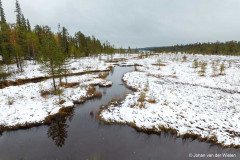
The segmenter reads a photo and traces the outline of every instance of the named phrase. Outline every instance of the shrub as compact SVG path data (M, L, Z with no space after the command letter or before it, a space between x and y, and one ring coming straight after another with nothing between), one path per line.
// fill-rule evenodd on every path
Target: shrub
M205 75L207 63L206 62L202 62L204 63L201 63L201 68L200 72L203 77Z
M149 80L147 80L147 82L145 84L145 89L148 90L149 88Z
M86 70L88 71L92 68L90 66L86 66Z
M137 68L137 63L135 63L134 66L134 71L138 71Z
M231 68L232 65L232 61L229 61L229 66L227 67Z
M11 73L10 72L6 72L2 66L0 66L0 81L7 80L5 79L11 75Z
M165 100L163 104L164 105L168 106L167 105L169 104L167 100Z
M139 106L140 109L145 108L145 106L142 102Z
M105 73L100 73L98 77L104 79L107 77L109 73L107 72L103 72Z
M199 61L198 63L197 59L194 59L193 63L193 67L196 68L200 67L199 66Z
M141 59L143 59L144 58L144 54L143 51L139 57Z
M159 71L160 69L161 63L161 59L159 57L157 60L157 64L159 67Z
M152 91L151 93L150 97L151 96L149 100L148 98L148 102L151 103L156 103L156 99Z
M76 70L75 66L74 68L73 66L72 70Z
M65 100L61 100L60 102L59 100L59 104L62 104L66 102Z
M45 98L49 95L53 93L50 91L46 91L42 90L41 89L40 94L43 98Z
M8 105L12 105L14 102L14 98L13 97L9 97L8 95L7 99L7 103Z
M55 94L59 96L59 104L61 101L61 96L63 92L63 90L59 88L58 89L57 87L56 92Z
M142 103L145 101L146 96L145 92L141 92L140 95L139 99L137 100Z
M215 63L216 62L212 62L212 71L214 76L215 76L217 71L217 67Z
M187 60L187 56L185 54L183 57L183 61L186 62Z
M225 66L224 62L223 62L220 67L220 74L224 74L223 73L225 70Z

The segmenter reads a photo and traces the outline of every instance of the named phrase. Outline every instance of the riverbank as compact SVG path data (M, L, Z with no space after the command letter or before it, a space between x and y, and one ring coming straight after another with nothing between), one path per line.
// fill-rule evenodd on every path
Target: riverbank
M137 91L127 95L125 99L118 105L108 105L99 115L102 120L109 123L126 124L143 131L150 132L155 132L159 133L163 131L171 131L179 137L187 138L186 137L196 138L202 141L212 142L227 147L240 148L240 97L239 93L240 89L239 84L239 57L229 56L217 56L174 54L161 54L159 55L150 57L139 60L132 61L132 63L141 65L135 71L124 74L123 80L128 87ZM207 63L203 76L201 65L194 67L195 58L200 64ZM220 74L219 67L224 63L225 68L224 73ZM213 63L217 67L216 76L213 72Z
M61 114L70 108L71 108L77 103L82 103L86 100L92 98L101 96L101 92L97 92L94 86L98 85L102 87L108 87L112 85L112 82L104 79L98 78L100 76L97 74L87 74L79 76L72 76L67 78L68 84L62 83L60 85L59 79L55 82L59 85L58 89L58 93L56 94L52 87L52 80L50 79L41 82L35 83L30 83L18 86L11 86L0 90L0 132L7 130L15 130L19 128L26 128L37 125L49 123L52 118L58 114Z

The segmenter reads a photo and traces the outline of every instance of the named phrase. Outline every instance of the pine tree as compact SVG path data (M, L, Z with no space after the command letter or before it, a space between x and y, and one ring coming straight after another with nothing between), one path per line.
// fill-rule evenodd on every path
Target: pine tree
M63 71L65 76L65 80L67 84L67 76L69 69L68 71L69 65L69 56L70 58L69 51L69 39L68 41L69 34L66 28L64 27L63 27L61 32L60 30L60 26L59 24L59 29L58 34L56 38L57 38L58 47L59 55L62 55L60 60L62 61L63 67ZM61 72L61 71L62 70L58 71Z
M35 65L36 63L38 53L37 55L37 53L39 49L38 50L39 46L39 40L37 36L34 32L31 31L27 33L27 43L29 55L31 58L32 60L33 58Z
M63 65L62 56L63 55L59 54L57 40L55 35L51 32L50 28L46 26L46 27L43 28L43 33L42 31L43 36L41 48L41 58L39 61L42 65L41 69L45 72L49 74L53 81L53 85L55 93L56 93L57 89L56 82L55 80L57 76L62 74L63 69L62 68Z
M27 31L30 32L31 30L31 26L28 18L27 21Z
M128 49L128 53L132 53L131 47L129 45Z
M10 64L12 60L12 48L10 42L10 37L11 33L10 28L6 21L4 10L2 6L2 4L1 0L0 1L0 55L2 56L3 60L4 63L6 64Z
M6 23L6 20L4 11L2 5L2 1L0 0L0 11L1 23Z
M16 11L15 9L16 15L16 25L15 27L16 35L15 39L16 43L15 47L16 55L16 59L17 67L20 68L21 71L23 71L23 58L24 58L28 57L23 53L29 53L27 52L26 37L26 29L27 31L26 22L24 16L22 13L18 0L16 0Z

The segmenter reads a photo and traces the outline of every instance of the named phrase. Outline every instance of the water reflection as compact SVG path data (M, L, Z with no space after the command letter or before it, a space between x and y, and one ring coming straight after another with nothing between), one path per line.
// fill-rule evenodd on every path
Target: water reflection
M61 147L63 147L68 136L68 133L67 128L70 126L67 124L67 120L71 121L73 117L74 110L73 110L68 114L70 115L64 116L55 116L57 117L53 119L49 127L47 132L48 138L50 138L54 141L55 141L56 146Z
M112 67L111 71L110 69L111 77L114 73L114 67Z
M238 158L230 158L239 160L240 155L239 150L231 149L224 149L212 146L211 144L196 140L177 138L176 135L172 135L169 133L163 133L158 135L154 134L149 135L142 132L137 132L134 128L123 125L107 125L95 118L100 106L105 105L113 98L121 98L125 92L131 92L122 85L118 84L123 84L121 80L123 73L129 71L133 71L135 67L115 67L114 75L109 74L107 78L113 82L113 86L108 88L100 88L96 87L96 89L106 93L99 99L88 100L83 104L75 106L74 111L75 112L64 118L56 118L51 125L35 127L27 130L21 130L8 132L4 132L2 137L0 139L0 159L5 160L19 160L19 157L23 157L28 160L53 160L51 159L66 160L70 159L77 160L99 160L157 160L191 160L194 158L189 158L189 153L202 153L206 154L211 153L229 153L236 154ZM93 116L89 116L91 112L95 112ZM209 158L200 158L202 159L210 160Z

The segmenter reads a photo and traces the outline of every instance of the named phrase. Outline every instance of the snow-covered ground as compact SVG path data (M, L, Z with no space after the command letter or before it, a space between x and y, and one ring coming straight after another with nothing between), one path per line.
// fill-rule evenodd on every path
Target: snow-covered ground
M110 57L106 55L102 55L101 58L97 57L86 57L75 59L70 59L68 67L69 73L76 73L88 71L104 70L108 70L109 68L107 67L111 66L111 64L107 64L102 60L109 58L111 58ZM23 68L24 72L19 72L15 64L9 66L9 70L12 71L12 75L5 80L11 81L15 81L19 79L30 79L40 77L45 77L49 75L43 71L41 71L41 65L37 63L38 64L35 64L31 61L24 61L24 65ZM115 55L118 57L119 57L119 55Z
M112 82L99 78L97 74L96 75L90 74L87 74L79 76L68 76L68 83L77 83L72 87L59 87L64 91L61 93L60 100L58 95L50 94L45 96L41 96L41 92L51 90L52 86L52 78L41 82L35 83L27 83L22 85L16 86L9 86L0 90L0 127L2 126L9 127L19 125L23 125L26 123L30 124L33 123L43 123L46 117L58 113L61 108L66 107L73 106L73 102L80 102L89 97L95 96L93 95L89 95L88 90L92 89L91 85L98 85L101 87L107 87L112 85ZM102 71L109 70L109 67L113 65L113 63L106 63L106 61L113 59L117 59L125 57L131 57L134 55L125 55L121 54L107 55L102 54L97 57L86 57L75 59L71 59L68 66L69 73L76 73L90 71ZM14 64L9 66L9 70L14 73L5 80L10 81L16 81L20 79L29 79L41 77L48 77L48 75L41 71L41 64L35 64L31 61L24 61L23 72L18 72L18 70ZM55 84L59 84L59 80L57 79ZM63 82L65 81L63 77Z
M69 73L75 73L98 70L107 70L111 66L116 64L121 66L132 65L137 65L136 71L124 74L123 79L128 86L137 90L136 92L127 95L119 106L111 105L106 109L101 111L100 117L107 121L121 123L131 123L142 129L150 129L159 132L164 128L176 130L179 136L189 133L213 140L226 146L233 145L240 146L240 57L232 56L221 56L178 54L160 54L141 58L138 54L133 54L129 55L125 54L104 55L88 58L72 59L69 64ZM23 125L26 123L40 123L44 121L47 116L57 114L62 107L73 106L73 102L80 101L92 95L87 94L91 85L110 86L111 82L98 78L97 75L86 74L79 76L72 76L68 77L68 83L77 83L72 87L60 87L64 90L61 96L61 103L59 103L59 96L50 94L46 96L41 96L41 92L49 90L52 85L51 79L36 83L29 83L18 86L10 86L0 90L0 126L6 126ZM35 65L26 60L24 71L13 74L7 80L14 81L21 79L28 79L40 77L47 77L46 73L41 72L39 63ZM201 66L205 61L207 64L204 75L201 72ZM224 63L225 69L219 76L221 63ZM196 69L193 64L195 59L198 61L199 65ZM9 67L16 71L14 64Z
M76 83L76 85L69 88L63 86L59 88L64 91L60 95L60 101L58 95L51 94L43 96L41 96L42 91L47 91L51 90L52 86L52 79L48 79L48 80L37 83L30 83L18 86L10 86L0 90L0 126L8 126L23 125L26 123L39 123L44 122L45 118L50 115L57 114L62 107L73 107L73 102L80 102L87 98L94 96L88 93L88 90L91 89L91 85L101 84L101 86L109 86L112 82L102 79L98 78L98 75L88 74L84 74L86 75L68 77L68 83ZM55 83L59 84L58 79Z
M5 80L7 80L14 81L20 79L30 79L40 77L45 77L49 75L43 71L41 71L41 65L39 64L34 64L33 62L29 61L24 61L24 66L23 68L24 72L19 72L16 67L16 65L10 65L9 67L13 74ZM82 58L78 59L71 59L68 66L69 72L70 73L75 73L88 71L101 70L107 70L108 68L108 66L102 61L101 61L97 58Z
M179 136L188 133L198 135L202 138L207 138L227 146L240 146L240 57L232 56L189 55L187 53L184 61L184 54L160 54L141 59L130 59L123 65L132 64L143 65L137 67L137 71L131 72L124 75L123 79L128 86L136 89L137 91L126 96L126 97L119 106L111 105L106 109L101 111L100 117L110 122L133 124L142 129L152 129L159 132L164 128L174 129ZM207 64L204 76L200 76L201 65L197 68L193 68L193 62L195 58L200 62L206 62ZM220 71L220 67L223 62L226 68L222 75L218 75ZM154 64L161 64L160 66L152 65ZM215 68L213 69L213 61Z

